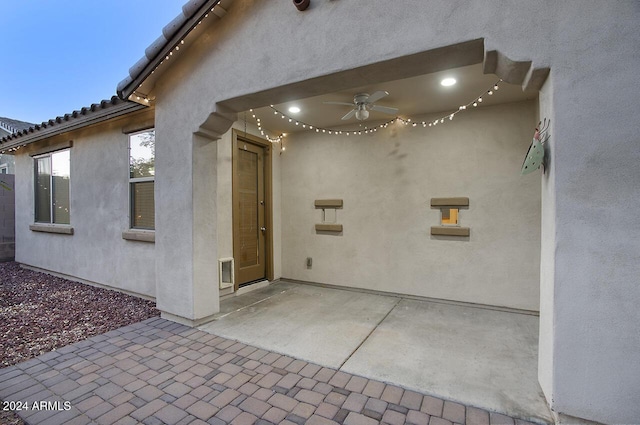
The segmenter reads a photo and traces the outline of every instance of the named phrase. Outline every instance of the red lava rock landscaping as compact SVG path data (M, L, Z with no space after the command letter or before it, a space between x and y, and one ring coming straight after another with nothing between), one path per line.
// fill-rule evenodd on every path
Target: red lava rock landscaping
M72 343L159 315L159 311L155 309L155 303L111 290L94 287L22 268L16 262L0 263L0 369L29 359ZM19 425L25 424L13 411L0 411L0 424Z
M155 303L118 292L86 285L50 275L22 268L16 262L0 263L0 367L6 367L29 359L53 350L120 327L138 322L159 315L159 311L155 309Z

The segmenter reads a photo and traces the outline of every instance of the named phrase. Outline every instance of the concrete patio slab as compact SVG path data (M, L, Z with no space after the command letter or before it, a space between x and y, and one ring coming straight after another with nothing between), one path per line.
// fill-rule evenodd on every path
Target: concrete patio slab
M253 292L226 300L221 303L225 312L216 320L200 327L204 331L303 359L328 367L339 368L351 355L392 309L399 300L395 297L375 295L349 291L336 290L306 285L279 284ZM236 310L229 313L229 308L223 305L229 302ZM245 308L239 307L243 299L249 301ZM256 302L260 294L266 295L261 301ZM281 291L275 292L273 287L278 287Z
M537 362L538 316L469 306L410 299L282 281L269 287L221 301L222 310L217 320L201 327L204 331L343 371L459 402L488 409L506 415L539 422L552 422L552 417L538 383Z
M552 420L537 379L537 360L538 316L413 300L402 300L346 363L341 369L347 372L401 385L405 387L522 418Z

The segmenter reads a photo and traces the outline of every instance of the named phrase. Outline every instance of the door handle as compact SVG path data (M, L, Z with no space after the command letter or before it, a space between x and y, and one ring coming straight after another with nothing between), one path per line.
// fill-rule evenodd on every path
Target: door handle
M266 227L262 227L259 229L263 232L267 231L266 230Z

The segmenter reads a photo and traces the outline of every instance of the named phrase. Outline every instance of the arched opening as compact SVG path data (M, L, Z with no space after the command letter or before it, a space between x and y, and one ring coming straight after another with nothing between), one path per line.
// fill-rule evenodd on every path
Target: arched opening
M321 291L327 288L357 289L359 302L381 303L372 311L353 306L355 313L372 313L373 326L352 349L330 345L335 328L324 336L319 330L314 339L298 338L311 351L333 350L344 357L327 360L327 365L508 414L527 419L549 420L550 416L537 382L537 355L540 267L540 183L532 176L520 177L520 169L538 119L538 91L548 71L530 69L530 63L514 63L495 52L484 53L482 39L469 42L223 101L201 128L201 132L224 133L230 122L237 129L272 141L274 163L274 227L275 275L290 285L311 284L313 289L287 301L307 299L311 303L300 312L311 316L315 305L312 296L332 298ZM285 314L275 297L262 305L266 316L227 316L210 328L250 343L304 357L293 344L282 345L295 319ZM377 98L369 105L358 105L359 96L366 94ZM334 310L318 310L317 322L336 325L322 318ZM233 242L221 242L217 248L221 256ZM455 78L456 85L443 86L445 78ZM358 321L348 314L343 317L348 325ZM451 208L456 209L456 223L451 223ZM458 236L454 229L467 228L467 233ZM274 335L272 348L264 335ZM218 153L226 150L224 135ZM335 300L341 309L352 308ZM433 232L442 226L444 233Z

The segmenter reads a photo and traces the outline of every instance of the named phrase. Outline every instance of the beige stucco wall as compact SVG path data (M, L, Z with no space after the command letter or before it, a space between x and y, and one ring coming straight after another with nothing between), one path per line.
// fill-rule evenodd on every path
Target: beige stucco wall
M287 278L398 293L531 310L539 310L540 194L539 174L520 176L522 160L531 142L532 130L535 126L535 103L525 102L471 110L445 125L429 128L407 126L398 123L372 134L357 136L337 136L313 132L295 133L287 137L287 149L283 157L283 235L283 275ZM439 225L440 210L429 207L432 197L470 197L470 207L460 211L460 224L471 229L470 238L430 236L430 227ZM321 222L322 210L314 208L314 199L344 199L344 208L337 210L337 221L345 229L338 235L316 233L314 225ZM313 257L312 269L306 268L305 257ZM434 117L415 117L420 120L432 121Z
M129 164L128 137L122 130L153 118L153 112L149 111L103 124L57 136L49 140L33 144L16 151L16 261L24 264L110 287L150 297L155 297L155 251L153 243L131 241L122 239L122 232L129 229ZM29 229L29 225L34 223L34 169L33 160L29 154L43 148L48 144L53 146L70 140L74 142L70 150L70 220L75 234L70 235L36 232Z
M640 200L635 194L640 186L637 113L640 32L636 31L640 15L637 1L536 1L513 4L496 0L470 1L457 0L377 2L368 0L314 1L306 12L300 12L289 2L235 0L227 15L197 40L187 39L187 45L165 65L164 74L156 87L158 132L166 134L171 142L158 150L158 170L172 170L172 178L160 172L157 184L157 206L167 214L157 221L162 240L156 242L159 304L182 317L200 318L215 311L217 291L209 294L207 285L194 278L193 265L177 272L199 254L197 240L215 237L215 228L202 233L194 216L193 181L195 158L201 157L193 136L223 102L238 98L236 112L270 103L252 104L253 94L272 93L273 103L336 90L330 75L483 37L486 50L496 49L513 60L532 60L535 67L549 66L552 71L539 99L541 115L551 119L550 170L542 178L541 306L540 381L549 404L558 412L608 423L628 423L640 417L640 408L636 402L640 376L640 363L633 361L640 350L639 311L640 232L634 212L640 208ZM194 308L194 297L203 297L210 309ZM174 227L176 222L193 232L184 232ZM363 78L368 76L366 67L359 69ZM375 74L382 80L386 75L378 69Z

